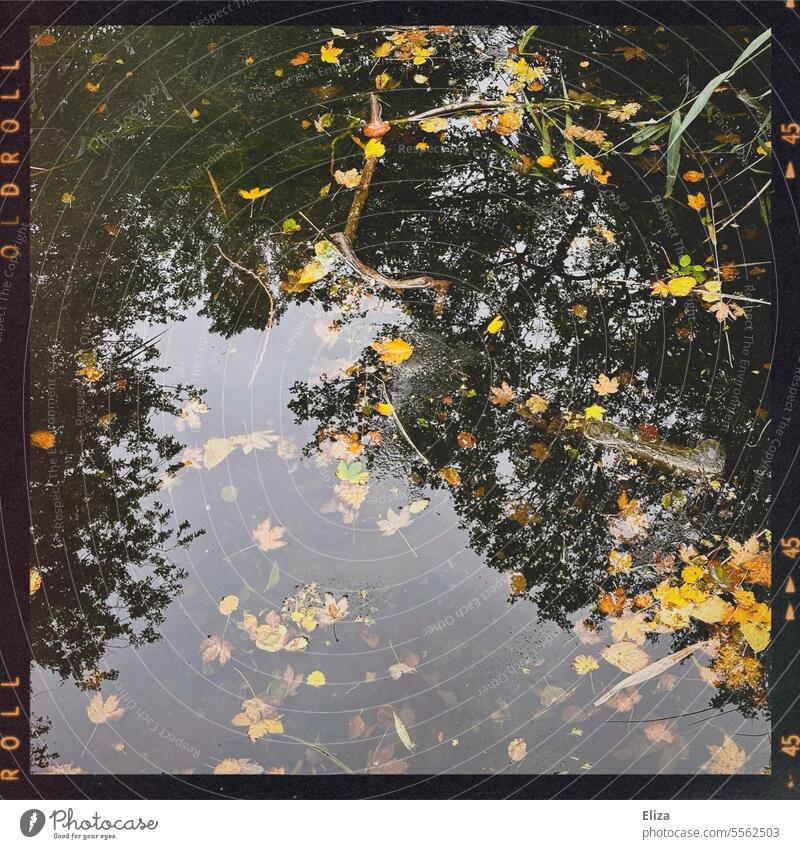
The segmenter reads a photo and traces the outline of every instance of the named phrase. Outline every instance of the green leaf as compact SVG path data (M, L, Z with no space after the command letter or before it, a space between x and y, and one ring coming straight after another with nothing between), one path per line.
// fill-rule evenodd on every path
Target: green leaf
M681 126L681 119L680 110L676 110L673 114L667 148L666 163L666 182L665 197L670 197L676 180L680 162L680 154L681 146L680 142Z
M361 484L365 482L368 476L368 472L363 469L360 461L355 461L348 466L345 462L340 460L337 468L336 475L339 479L346 481L350 483Z
M684 268L688 267L691 263L691 259L689 255L682 255L679 259L679 265Z
M277 563L273 563L273 564L266 587L265 588L265 592L269 591L277 585L280 579L280 571Z
M697 116L704 110L716 88L730 77L741 67L753 58L756 53L771 37L771 29L768 29L752 41L728 70L716 76L706 85L695 99L682 121L676 127L674 114L667 151L667 185L665 197L669 197L674 183L674 175L670 183L670 157L679 159L680 139ZM677 165L674 173L677 174Z

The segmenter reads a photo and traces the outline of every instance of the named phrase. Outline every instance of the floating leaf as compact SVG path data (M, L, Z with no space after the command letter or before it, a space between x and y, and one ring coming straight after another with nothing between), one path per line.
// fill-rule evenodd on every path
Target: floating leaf
M29 594L32 596L42 587L42 577L40 571L31 567L29 570Z
M262 719L250 725L248 733L250 740L254 742L267 734L280 734L284 732L284 727L280 717L278 718L268 718Z
M380 360L388 364L396 365L405 361L410 358L414 350L412 345L400 337L395 337L397 338L373 342L371 346L379 355Z
M452 486L459 486L461 483L460 473L453 467L446 467L440 470L440 474L445 481Z
M509 742L507 749L509 759L513 762L518 762L524 759L527 754L527 746L526 741L522 738L518 738Z
M392 509L387 510L386 519L377 520L377 524L381 531L383 536L392 536L396 533L401 532L403 528L408 527L413 523L409 509L406 507L401 509L396 514Z
M232 644L218 635L212 635L205 640L202 645L202 659L204 664L209 664L216 660L219 662L220 666L225 665L232 655Z
M285 528L278 526L273 527L270 519L268 518L261 522L253 532L253 536L259 549L263 551L267 551L283 547L288 543L281 538L285 532Z
M38 430L31 433L30 438L31 443L34 447L41 448L46 450L52 448L56 442L55 434L47 430Z
M599 665L594 657L590 655L577 655L574 660L572 666L575 672L579 675L585 675L599 668Z
M490 387L490 393L489 402L499 406L504 406L509 403L515 396L513 390L506 381L503 381L500 387Z
M699 769L710 774L734 774L738 772L747 760L747 755L744 749L737 744L728 734L724 734L722 744L718 746L708 746L711 757Z
M224 596L219 605L219 610L221 614L228 616L232 614L239 607L239 597L232 594L231 595Z
M751 648L756 652L762 651L767 647L770 637L770 633L769 628L763 626L755 623L742 623L740 626L741 631Z
M500 332L504 327L505 323L501 316L497 315L491 321L486 328L486 333L491 334L496 334Z
M103 724L121 718L125 711L124 708L119 707L119 697L115 695L109 696L107 700L103 701L102 695L98 693L93 698L87 708L87 715L91 722L95 724Z
M312 687L320 687L326 684L326 677L321 671L317 670L309 674L306 679L307 684Z
M336 472L336 477L349 483L358 484L362 484L367 480L368 472L363 469L361 462L357 460L349 465L340 459Z
M273 563L267 583L265 588L265 592L266 592L274 588L278 583L280 579L280 570L277 563Z
M603 396L616 393L619 388L619 381L617 377L610 378L605 374L600 374L598 377L597 382L592 385L597 394Z
M205 444L204 448L203 463L207 469L213 468L224 460L230 453L236 449L237 443L231 438L211 438Z
M601 655L610 663L622 671L628 673L634 673L642 669L647 666L649 658L646 652L633 642L624 641L616 643L602 650Z
M433 117L420 121L419 126L423 131L433 133L439 132L446 129L448 122L446 118L440 117Z
M334 64L338 64L340 55L343 51L343 48L337 48L333 46L333 41L331 40L321 47L321 53L320 57L323 62Z
M372 138L367 143L364 149L364 155L366 158L375 157L381 157L385 154L386 149L382 142L377 138Z
M397 714L393 712L394 723L396 731L401 742L407 750L413 752L415 745L412 741L410 736L403 722Z
M707 645L706 641L701 641L686 647L666 657L652 663L622 680L595 701L594 705L599 706L606 702L623 689L636 686L661 674L675 664L686 658L696 650Z
M239 195L246 200L254 201L264 196L270 192L272 188L262 187L264 188L255 187L248 190L239 189Z
M415 674L417 669L403 662L398 662L389 667L388 671L393 680L399 680L403 674Z

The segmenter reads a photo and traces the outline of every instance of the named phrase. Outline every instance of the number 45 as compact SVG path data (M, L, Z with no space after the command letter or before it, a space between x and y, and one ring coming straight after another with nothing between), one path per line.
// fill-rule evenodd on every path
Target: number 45
M796 123L782 124L780 128L782 140L794 144L800 139L800 126Z
M784 754L794 757L800 748L800 737L796 733L791 735L781 737L781 749Z

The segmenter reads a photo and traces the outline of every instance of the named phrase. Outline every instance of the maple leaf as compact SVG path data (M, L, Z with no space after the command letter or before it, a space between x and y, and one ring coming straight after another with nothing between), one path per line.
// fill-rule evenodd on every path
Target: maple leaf
M541 396L537 394L532 394L525 402L525 406L531 414L536 415L543 412L547 409L549 402Z
M342 185L348 188L354 188L359 185L361 178L361 172L354 168L344 172L338 169L334 173L334 177L337 184Z
M698 192L696 195L687 194L687 202L689 207L699 212L706 207L706 200L702 192Z
M349 608L348 596L344 595L337 602L333 594L329 593L325 593L323 607L318 609L317 620L321 626L331 625L346 616Z
M475 436L470 432L460 432L457 436L457 443L459 447L465 449L474 448L476 444Z
M210 664L216 659L221 666L225 665L232 655L232 651L233 647L231 643L225 640L220 635L211 635L202 643L202 660L204 664Z
M391 677L395 680L399 680L403 674L412 674L416 673L416 669L408 664L403 662L398 662L389 667L388 671Z
M395 337L397 338L373 342L371 346L378 354L381 360L387 364L396 365L401 363L409 359L413 353L413 346L400 337Z
M518 131L522 125L522 119L520 114L515 110L509 110L498 115L496 122L493 127L494 132L500 135L509 135Z
M616 393L619 388L619 381L617 377L610 378L603 373L598 376L597 382L592 385L597 394L603 396Z
M644 733L648 740L654 743L660 743L669 744L673 742L674 736L669 727L668 721L663 720L648 723L644 729Z
M577 655L574 660L572 666L575 672L579 675L585 675L599 668L599 665L594 657L590 655Z
M331 40L322 46L320 57L323 62L334 64L338 64L340 55L343 51L343 48L337 48L333 46L333 41Z
M283 547L288 543L281 538L285 532L285 528L278 526L273 527L270 519L268 518L261 522L253 532L253 536L259 549L266 551L272 550Z
M101 694L97 693L93 698L87 708L87 715L91 722L97 725L109 722L120 718L126 712L124 708L119 707L119 697L115 695L109 696L104 702Z
M625 46L621 47L615 48L614 52L622 54L627 62L635 58L639 60L646 60L647 56L643 48L636 46Z
M609 554L609 566L608 570L610 574L615 574L628 572L632 565L632 555L629 553L622 553L618 552L613 548Z
M490 387L490 393L489 402L496 405L503 406L509 403L514 399L515 395L513 390L506 381L503 381L500 387Z
M602 406L595 404L584 409L584 416L586 420L593 420L602 421L605 410Z
M385 41L373 50L373 55L378 58L384 58L388 56L392 51L394 49L394 45L389 41Z
M647 621L644 613L628 613L615 618L611 625L611 632L614 639L620 641L629 640L639 645L644 643L646 634L651 628Z
M409 508L405 507L400 509L397 513L390 509L387 510L386 519L377 520L377 524L381 531L383 536L392 536L412 524L412 520Z
M722 744L718 746L708 745L710 757L699 769L710 774L733 774L739 771L747 759L747 753L728 734L724 734Z
M524 759L527 754L527 748L526 741L522 738L518 738L509 742L507 752L509 757L512 762L518 762Z
M622 641L613 644L599 652L607 661L622 671L630 674L644 668L649 663L649 657L646 652L633 642Z
M371 138L364 148L364 155L366 158L377 157L381 157L385 154L386 149L382 142L377 138Z
M284 727L280 717L275 718L266 718L258 721L250 726L248 732L248 738L253 742L268 734L280 734L284 732Z
M254 201L268 194L272 189L264 186L263 188L255 187L249 190L239 189L239 193L242 198L252 201Z
M264 773L264 768L248 758L226 758L216 765L213 771L214 775L232 775L239 774L256 775Z

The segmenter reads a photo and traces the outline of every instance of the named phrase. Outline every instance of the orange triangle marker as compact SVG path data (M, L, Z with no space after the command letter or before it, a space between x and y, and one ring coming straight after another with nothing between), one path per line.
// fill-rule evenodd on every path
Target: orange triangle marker
M791 576L789 576L786 583L785 590L786 594L791 594L795 593L796 589L795 585Z
M795 170L792 162L790 161L786 169L785 174L786 179L795 179Z
M789 602L785 616L785 621L795 621L795 611L792 604Z

